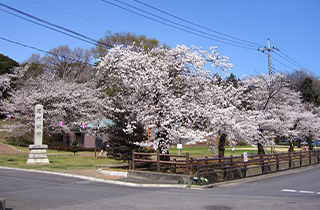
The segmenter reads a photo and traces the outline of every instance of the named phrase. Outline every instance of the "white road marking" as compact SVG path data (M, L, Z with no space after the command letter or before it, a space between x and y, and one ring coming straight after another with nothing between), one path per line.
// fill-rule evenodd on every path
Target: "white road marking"
M310 194L315 194L320 195L320 192L310 191L299 190L289 189L283 189L280 191L285 192L299 193Z
M313 194L316 192L313 191L304 191L300 190L299 193Z
M280 190L283 192L297 192L297 190L285 189Z

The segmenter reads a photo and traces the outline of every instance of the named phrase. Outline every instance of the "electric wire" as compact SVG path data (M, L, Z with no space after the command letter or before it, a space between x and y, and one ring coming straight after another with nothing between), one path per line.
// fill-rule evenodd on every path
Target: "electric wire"
M295 69L285 64L277 59L273 57L272 59L276 61L289 69L293 70Z
M227 34L223 33L220 32L209 28L187 20L179 17L175 15L169 13L157 8L146 3L142 2L138 0L132 0L138 3L146 6L160 12L177 19L197 27L213 32L221 35L224 36L246 43L250 45L256 46L260 46L262 45L254 42L253 42L238 38ZM119 0L115 0L118 1L119 3Z
M227 21L216 16L212 15L212 13L209 13L192 5L192 4L187 3L186 1L180 0L176 0L176 1L181 3L182 4L186 5L196 10L201 12L202 13L214 18L215 19L216 19L227 24L242 30L252 34L258 37L265 39L267 39L267 37L261 35L254 32L253 32L241 27L240 26L233 23L231 23Z
M135 11L119 5L105 0L100 0L103 2L114 6L130 12L143 17L154 21L171 27L199 36L205 38L219 42L237 47L243 48L251 50L256 50L255 48L251 47L245 46L241 43L234 44L236 42L234 41L233 41L234 43L229 43L233 40L227 40L230 42L220 40L211 37L217 37L211 34L206 33L183 25L166 19L165 20L169 22L173 22L175 25L170 24L159 20L140 13ZM192 31L176 26L177 25L179 25L191 29ZM159 18L164 19L164 18L154 15L148 12L144 12L146 13ZM197 31L201 33L203 34L201 34L195 32L193 31ZM226 39L224 38L218 37L219 39ZM135 7L136 9L141 10L141 9ZM204 34L209 35L209 36L202 35ZM125 3L121 2L124 4L127 4ZM130 6L133 7L135 6Z
M116 29L120 31L124 31L126 30L122 29L109 25L106 24L101 22L95 21L97 20L90 19L86 17L75 14L67 11L63 10L47 5L43 3L38 2L31 0L26 0L35 4L41 5L41 6L49 8L57 11L63 13L67 14L74 17L79 18L83 20L88 21L92 23Z
M300 67L298 68L303 68L303 66L302 66L298 63L297 62L293 62L292 60L285 57L276 52L275 53L275 54L288 62L295 66Z
M319 74L313 71L309 68L306 67L306 65L299 61L287 52L282 48L281 49L279 52L283 55L282 58L286 60L295 66L301 69L303 69L307 71L312 73L313 74ZM287 59L283 58L284 55ZM290 61L287 60L289 59Z
M15 12L28 17L26 18L5 10L1 9L0 10L7 13L30 22L63 34L94 45L99 44L103 45L107 47L113 47L105 43L101 42L79 33L58 25L49 22L19 10L4 4L0 2L0 6L4 7ZM244 48L252 50L257 50L247 46L241 46L244 44L242 43L209 34L199 30L195 30L192 28L166 19L156 15L151 14L151 13L140 9L131 5L125 3L118 0L114 0L116 1L136 9L145 13L166 21L192 30L192 31L170 24L158 20L134 11L113 3L109 2L105 0L100 0L104 2L125 10L160 23L189 33L209 39L213 40L237 47ZM144 3L137 0L133 0L139 3L161 12L170 16L178 19L185 22L202 28L211 31L211 29L207 28L183 19L171 14ZM293 65L310 71L310 70L306 68L294 59L289 56L281 51L279 51L282 55L276 53L276 55ZM246 40L239 39L235 37L212 30L212 31L229 37L235 39L247 42ZM277 59L273 58L274 60L290 69L294 69L287 65ZM203 35L204 34L226 40L226 41L219 40ZM251 42L252 46L253 45L258 43ZM203 34L200 34L193 31L195 31L199 32ZM35 21L28 19L29 18L34 19ZM36 49L40 52L42 50ZM41 22L40 23L36 22L37 21ZM235 43L228 43L233 42Z
M5 10L1 9L0 10L1 11L2 11L17 17L30 22L35 24L49 29L60 33L82 41L86 42L90 44L95 44L95 43L79 37L73 35L51 27L37 22L31 20L21 16L15 14Z
M15 41L2 37L0 37L0 39L13 44L19 45L23 47L28 48L41 52L45 53L50 54L57 57L62 57L69 60L74 62L78 62L79 64L79 60L72 59L67 57L56 54L57 53L52 53L51 51L47 51L36 47L24 44L20 42ZM84 64L94 67L96 66L93 64L91 64L87 62L83 62L81 61L82 64Z
M89 37L74 31L66 28L49 22L29 14L22 11L9 6L2 3L0 3L0 6L2 6L6 8L15 12L33 19L36 20L36 21L31 20L27 18L20 16L5 10L0 9L0 10L12 15L20 18L33 23L47 28L66 35L77 39L88 43L94 45L99 44L103 45L107 47L112 47L112 46ZM36 22L37 21L41 22L40 23ZM54 29L57 28L59 29Z

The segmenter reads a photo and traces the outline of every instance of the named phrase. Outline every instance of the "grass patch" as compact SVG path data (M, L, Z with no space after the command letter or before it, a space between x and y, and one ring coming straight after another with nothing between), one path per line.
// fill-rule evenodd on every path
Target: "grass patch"
M58 155L48 156L50 164L48 165L32 165L26 164L29 155L25 155L15 154L16 155L8 154L0 154L0 166L5 167L12 167L17 168L32 169L50 171L78 170L81 169L93 169L98 168L104 165L109 165L123 163L122 161L116 161L112 159L108 158L98 158L83 156L75 155Z
M4 131L1 130L0 133L0 141L1 143L5 143L5 138L9 135L8 132ZM6 121L0 120L0 129L3 129L3 125L8 124L8 121Z
M188 152L190 156L191 157L200 158L217 156L213 154L212 154L210 150L209 151L210 147L183 147L182 151L181 149L181 154L184 155ZM236 146L234 152L230 146L226 146L225 149L225 155L226 157L231 155L236 156L241 156L244 152L248 152L249 155L254 155L258 152L257 148L249 146ZM279 153L283 152L287 152L288 148L289 147L276 147L276 152ZM170 148L169 152L171 153L169 154L178 154L179 150L175 148ZM271 151L270 147L266 147L265 150L266 153L271 153ZM217 147L217 151L218 153L218 149Z

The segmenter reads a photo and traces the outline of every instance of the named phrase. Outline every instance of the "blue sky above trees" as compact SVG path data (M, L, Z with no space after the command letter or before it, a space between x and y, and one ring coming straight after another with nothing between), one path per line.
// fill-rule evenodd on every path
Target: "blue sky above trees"
M256 50L267 45L267 39L271 38L271 46L276 45L281 51L272 54L274 72L287 72L302 68L318 76L319 41L318 36L319 32L320 4L319 0L300 1L296 0L270 1L254 1L250 0L240 1L235 0L227 1L219 1L203 0L199 1L183 0L148 1L144 0L138 1L132 0L128 1L100 0L91 1L75 0L61 1L21 0L17 1L3 0L2 3L11 7L97 40L103 37L108 29L114 32L129 32L137 34L143 34L150 38L156 38L162 43L166 43L172 47L182 43L187 46L196 45L206 50L211 46L218 46L221 53L229 57L234 66L232 73L239 77L245 74L249 76L259 73L268 73L268 64L267 55ZM2 5L0 9L1 30L0 37L46 51L61 45L68 45L72 48L76 47L89 48L94 47L89 44L24 20L9 13L22 16L14 11L7 8ZM34 53L43 53L0 39L0 52L19 62L26 60ZM247 41L240 47L235 47L239 39ZM224 38L219 41L211 35ZM232 40L231 44L225 44L226 40ZM146 18L146 16L158 20L156 21ZM256 43L251 46L248 42ZM151 13L157 16L150 16Z

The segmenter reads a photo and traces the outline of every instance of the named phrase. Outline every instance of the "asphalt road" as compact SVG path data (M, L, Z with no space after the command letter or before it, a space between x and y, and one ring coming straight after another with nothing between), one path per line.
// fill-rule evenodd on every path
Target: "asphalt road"
M320 209L320 182L319 184L320 165L309 169L283 175L264 178L252 181L239 182L210 189L179 189L151 188L131 187L88 181L84 180L53 175L30 172L0 169L0 197L6 198L6 209L115 209L119 210L124 209L212 209L216 210L235 209L300 209L308 210L311 209Z

